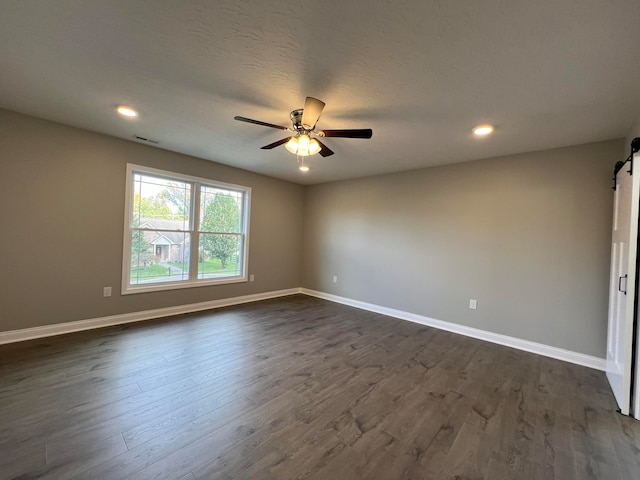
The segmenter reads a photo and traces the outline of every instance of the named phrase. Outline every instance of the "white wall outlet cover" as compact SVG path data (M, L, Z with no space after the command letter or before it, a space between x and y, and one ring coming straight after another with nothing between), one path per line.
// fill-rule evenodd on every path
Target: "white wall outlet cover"
M255 278L254 275L255 274L250 274L249 279L250 282L253 282Z
M473 299L470 299L469 302L469 308L474 310L477 309L477 300Z
M110 297L112 294L112 287L108 286L103 288L103 296L106 297Z
M335 275L333 277L333 283L337 283L338 279L338 277L339 276Z

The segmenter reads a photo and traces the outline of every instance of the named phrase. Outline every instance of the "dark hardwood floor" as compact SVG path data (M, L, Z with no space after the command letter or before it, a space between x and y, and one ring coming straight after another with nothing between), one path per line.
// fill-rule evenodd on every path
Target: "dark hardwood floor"
M617 413L604 373L309 297L299 295L174 318L0 346L0 478L5 479L275 479L528 479L571 479L636 480L640 478L640 423Z

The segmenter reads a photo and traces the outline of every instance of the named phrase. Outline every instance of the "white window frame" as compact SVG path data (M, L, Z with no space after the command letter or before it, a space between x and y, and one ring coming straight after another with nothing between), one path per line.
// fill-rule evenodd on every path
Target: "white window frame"
M249 223L251 195L251 188L204 178L133 164L127 164L126 176L123 249L122 280L121 293L125 295L130 294L169 290L245 282L248 281ZM185 231L191 235L190 243L189 278L184 280L138 284L130 284L131 260L132 217L131 212L134 200L133 182L134 174L149 175L191 184L189 230ZM221 277L199 279L197 266L199 250L199 211L200 185L216 188L232 190L243 193L242 232L243 230L241 260L242 264L240 275L233 275Z

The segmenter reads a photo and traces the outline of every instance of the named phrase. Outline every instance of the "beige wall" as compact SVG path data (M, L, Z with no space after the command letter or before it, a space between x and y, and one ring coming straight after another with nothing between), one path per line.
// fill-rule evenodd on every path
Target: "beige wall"
M600 357L605 356L612 205L611 179L614 162L621 160L622 140L604 142L308 187L306 191L303 279L304 287L475 328ZM468 308L470 297L479 300L476 312ZM338 275L338 283L332 283L332 275Z
M203 160L0 110L0 160L2 184L0 194L0 331L4 331L192 303L296 287L301 283L300 256L304 192L303 187ZM255 274L256 282L120 296L125 173L127 162L248 186L252 188L249 272ZM113 286L114 297L102 298L102 287Z

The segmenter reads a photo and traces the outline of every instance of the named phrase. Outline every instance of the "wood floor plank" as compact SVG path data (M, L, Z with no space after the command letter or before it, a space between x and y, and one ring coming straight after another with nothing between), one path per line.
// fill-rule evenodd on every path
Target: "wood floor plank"
M619 415L604 373L303 295L297 295L199 313L0 346L0 480L68 479L277 480L294 478L356 480L420 479L633 480L640 478L640 422Z
M612 415L618 424L617 428L613 428L611 433L612 443L618 465L620 469L620 474L623 479L632 478L640 472L640 432L636 427L636 420L620 415ZM621 432L621 434L616 433Z
M26 466L28 466L29 471L35 471L42 470L46 465L46 443L43 439L29 444L19 443L10 443L6 445L0 446L0 479L6 480L23 478L25 474Z
M482 478L490 457L484 458L478 455L481 443L483 441L482 428L478 426L475 422L464 422L461 428L445 459L446 466L443 469L443 478L451 479L462 478Z
M577 476L574 459L572 453L574 451L573 438L570 434L572 426L571 419L562 414L541 406L539 410L539 416L538 423L541 433L535 440L535 458L538 463L538 477L547 480L560 480L564 478L573 478Z

